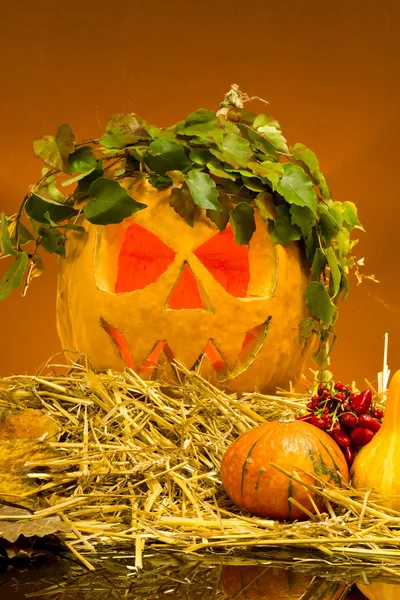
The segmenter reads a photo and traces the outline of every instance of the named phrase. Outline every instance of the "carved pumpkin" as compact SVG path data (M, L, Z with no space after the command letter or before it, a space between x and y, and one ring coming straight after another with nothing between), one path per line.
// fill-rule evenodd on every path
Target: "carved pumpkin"
M228 597L237 600L300 600L307 590L307 594L312 591L307 597L322 600L332 600L339 598L345 586L337 582L329 582L322 578L315 577L278 567L256 565L252 566L242 566L228 565L222 567L221 578L222 588Z
M400 600L400 585L393 584L380 582L373 582L369 585L358 583L357 582L357 586L364 595L368 600Z
M314 426L299 420L268 422L244 433L228 447L221 463L221 478L225 491L235 504L258 516L280 520L307 519L308 515L296 505L289 501L291 497L309 511L314 512L314 508L305 488L276 469L273 464L291 473L296 471L303 482L313 484L315 480L309 473L313 473L324 480L340 487L343 482L348 480L348 468L341 450L327 434ZM323 510L324 500L308 490L319 510Z
M391 509L400 511L400 422L400 369L394 375L390 384L386 403L384 420L382 426L369 443L364 446L357 454L351 469L352 477L352 485L357 489L374 490L386 497L381 499L382 504Z
M201 365L202 374L238 392L255 390L272 391L298 377L307 354L306 344L300 340L299 327L301 320L308 315L304 301L307 278L298 244L274 245L260 216L256 212L256 230L248 247L236 244L230 226L222 234L203 212L198 214L193 229L169 207L170 190L157 190L143 180L130 191L131 196L149 206L118 225L97 226L85 224L87 234L71 234L67 247L67 258L59 262L58 329L64 349L83 351L96 369L112 368L116 370L132 367L144 378L157 376L166 371L172 373L170 362L175 358L190 368Z

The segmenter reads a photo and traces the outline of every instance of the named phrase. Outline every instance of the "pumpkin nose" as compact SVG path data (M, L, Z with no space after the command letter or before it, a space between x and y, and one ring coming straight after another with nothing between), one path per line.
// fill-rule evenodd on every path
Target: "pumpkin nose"
M173 310L192 309L209 310L211 309L209 301L200 282L198 282L192 270L187 262L185 262L177 281L167 301L166 305L166 309Z

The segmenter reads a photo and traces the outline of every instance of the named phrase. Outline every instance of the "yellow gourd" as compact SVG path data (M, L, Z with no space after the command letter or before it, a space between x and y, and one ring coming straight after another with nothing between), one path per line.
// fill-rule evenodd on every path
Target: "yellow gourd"
M378 582L370 585L360 584L357 583L357 586L364 595L370 600L400 600L400 585L396 585Z
M384 495L383 503L386 507L396 510L400 510L400 370L398 370L393 377L389 387L383 424L381 428L367 445L363 447L356 457L351 470L352 484L357 489L373 490Z

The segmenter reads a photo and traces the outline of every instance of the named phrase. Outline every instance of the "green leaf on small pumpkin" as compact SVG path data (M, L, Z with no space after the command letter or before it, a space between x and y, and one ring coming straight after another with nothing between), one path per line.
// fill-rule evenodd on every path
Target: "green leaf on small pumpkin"
M186 176L185 180L196 205L203 209L221 210L218 200L218 191L215 183L208 174L197 170L191 170Z
M336 297L340 289L341 277L341 273L338 265L338 261L333 248L329 247L326 251L326 257L330 270L330 294L331 298Z
M186 155L184 147L176 142L168 139L159 139L154 141L150 144L144 157L145 164L154 172L164 176L167 171L176 170L186 172L192 165L192 163Z
M313 281L308 286L306 292L306 304L311 313L315 315L319 319L328 325L332 324L336 310L336 308L331 299L323 283L321 282Z
M29 260L29 255L25 252L20 252L16 257L12 265L4 275L0 283L0 300L4 299L10 294L13 289L20 287L22 279L26 270Z
M151 137L146 128L146 124L141 118L134 114L116 114L111 117L106 126L106 133L100 139L100 143L106 148L115 148L120 149L137 142L141 140L145 140Z
M220 160L227 163L237 169L242 168L246 168L249 162L254 160L254 156L248 140L245 139L237 134L229 134L224 136L222 143L219 145L219 149L210 148L210 152Z
M337 220L337 216L334 211L321 206L320 209L320 214L319 225L322 235L325 240L327 245L336 237L340 229L340 225Z
M15 249L11 241L9 230L9 226L8 221L5 214L1 212L0 217L0 251L4 256L11 255L17 256L18 252Z
M301 239L301 231L296 225L292 225L289 207L285 206L276 206L276 215L273 222L269 221L268 224L268 230L271 238L274 243L284 245L296 240Z
M256 226L253 207L245 202L239 202L231 212L230 211L229 217L235 240L240 245L248 245L255 230L256 230Z
M50 199L44 199L34 194L30 196L25 205L25 211L30 218L40 223L47 223L48 221L45 215L48 212L52 220L57 223L78 214L77 210L70 206L62 204Z
M136 212L145 208L148 205L135 201L128 193L117 181L101 177L92 183L89 189L89 193L92 198L85 207L84 212L85 217L89 222L100 225L113 224L119 223Z
M275 191L277 187L279 181L283 173L283 167L281 164L274 161L267 160L260 163L256 162L250 162L248 165L252 170L254 174L267 179L271 185L272 190Z
M196 206L193 200L193 198L189 190L185 184L180 188L176 187L172 189L169 201L170 206L174 209L176 213L182 217L192 228L194 224L194 218L196 210Z
M285 163L283 166L283 174L277 186L277 190L285 199L290 204L295 204L299 206L307 206L315 216L316 215L317 205L317 196L312 186L312 182L303 169L290 163Z

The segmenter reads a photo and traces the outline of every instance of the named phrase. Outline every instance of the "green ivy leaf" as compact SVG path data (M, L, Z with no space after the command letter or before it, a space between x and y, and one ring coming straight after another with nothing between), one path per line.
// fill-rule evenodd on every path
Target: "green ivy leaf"
M337 220L337 217L334 211L325 208L321 206L320 209L320 214L319 225L322 235L325 239L327 245L336 237L340 229L340 225Z
M162 176L154 174L148 178L149 183L154 187L158 189L164 189L171 186L173 182L172 178L168 176Z
M242 175L242 180L246 188L252 191L257 192L264 192L265 190L265 185L258 179L259 178Z
M66 255L65 248L66 236L55 227L49 225L47 226L43 225L38 228L38 233L41 237L40 243L44 250L50 253L55 253L64 258Z
M299 228L291 223L291 219L289 207L285 206L276 206L276 216L274 222L268 221L268 230L272 241L276 244L287 244L293 241L301 239L301 232Z
M300 227L303 237L307 238L312 235L312 229L316 223L316 219L312 212L308 207L304 206L299 206L293 203L290 207L291 218L292 224Z
M319 280L321 274L324 272L327 262L325 255L321 248L317 248L315 252L311 270L311 277L313 281Z
M13 289L20 287L22 279L26 270L29 260L29 255L25 252L20 252L16 257L13 263L3 277L0 283L0 300L4 299L11 293Z
M213 156L209 150L205 149L196 148L192 148L190 151L189 156L190 160L197 164L201 165L205 165L209 162L213 160Z
M222 210L218 202L218 191L215 183L208 174L197 170L191 170L186 176L186 183L196 205L203 209Z
M336 307L331 300L328 293L325 288L324 283L315 281L309 284L306 291L306 304L308 309L319 319L328 325L331 325L336 311Z
M89 222L100 225L113 224L119 223L136 212L145 208L148 205L135 201L122 186L116 181L101 177L92 183L89 189L89 193L92 198L85 207L84 212L85 217Z
M219 161L217 159L213 159L206 163L207 168L213 175L234 181L236 180L236 178L233 174L228 172L223 168L223 164Z
M257 152L260 156L259 157L261 162L268 160L273 160L278 161L280 157L280 154L273 144L269 142L266 137L258 133L252 129L247 130L247 136L251 145L252 150Z
M341 273L338 265L338 261L333 248L330 246L326 251L326 256L330 270L330 294L331 298L336 297L339 292L340 288L341 278Z
M188 116L186 120L182 122L176 127L176 131L179 135L186 136L195 136L200 139L216 143L218 146L222 144L224 132L222 122L213 111L203 109L199 109Z
M303 319L300 324L300 337L301 341L302 341L307 338L313 333L314 333L318 332L319 328L319 321L311 317L306 317L308 318Z
M220 160L227 163L236 169L245 168L250 161L254 161L254 156L248 140L245 139L237 134L229 134L224 136L223 141L218 150L210 147L210 152Z
M97 159L95 155L91 146L82 146L69 155L68 162L69 167L71 172L83 174L93 170L97 167Z
M181 189L176 187L172 189L169 201L170 206L174 209L176 213L182 217L191 227L193 227L196 208L193 198L189 190L185 184Z
M317 196L312 186L312 182L302 168L289 163L283 164L283 174L277 186L277 190L285 199L290 204L295 204L301 206L307 206L315 216L316 215L317 205Z
M262 192L256 197L255 202L256 205L259 209L261 218L266 222L270 220L275 221L276 212L275 207L273 201L272 195L267 192Z
M134 114L116 114L111 117L106 126L106 133L100 139L100 143L106 148L113 148L120 149L132 144L134 144L141 140L145 140L151 137L146 128L146 123L141 118Z
M10 237L8 226L8 222L5 214L1 212L0 217L0 250L4 256L11 255L17 256L18 252L14 248L12 243Z
M245 202L239 202L230 213L229 217L235 240L240 245L248 245L255 230L256 226L253 207Z
M320 171L319 162L314 152L301 143L297 143L292 146L291 151L295 159L303 163L308 169L315 182L319 188L323 197L326 199L330 199L330 192L324 176Z
M184 147L176 142L166 139L160 139L152 142L149 147L144 157L144 160L147 166L154 172L164 176L167 171L177 170L185 172L192 166L192 163L186 155Z
M232 203L228 195L224 191L220 190L219 191L218 201L222 209L218 211L210 209L207 209L206 212L207 217L217 226L220 232L224 231L229 221L229 214L232 208Z
M283 167L281 164L274 161L267 160L260 163L254 162L250 162L248 165L251 169L255 175L257 175L263 178L266 178L271 185L272 190L275 191L280 180L283 174Z
M287 147L286 140L282 135L281 128L277 120L272 117L272 116L264 114L259 114L255 119L253 123L253 127L257 130L258 133L263 135L276 149L282 152L287 153L289 152Z
M95 170L88 174L83 178L79 180L78 185L74 193L74 197L76 201L79 201L86 197L89 193L89 189L92 183L103 176L104 172L101 162L99 162Z
M316 246L314 236L312 233L310 236L305 239L305 246L306 256L308 264L312 264L315 254L316 250Z
M50 199L44 199L34 194L30 196L25 205L26 214L32 219L40 223L47 223L48 221L45 215L47 212L53 221L57 223L78 214L77 210L70 206L62 204Z
M68 162L69 155L74 151L75 143L75 137L69 124L62 124L57 130L55 137L47 135L33 142L34 155L42 159L45 163L57 169L66 173L70 173Z
M342 204L342 209L343 219L345 223L347 223L349 231L350 231L355 227L363 228L358 218L358 214L356 205L352 202L348 201L344 201Z
M23 245L34 239L34 238L30 231L19 221L18 224L18 235L19 245ZM13 220L9 220L9 226L10 240L15 247L16 243L16 238L17 224L16 219L11 219Z

